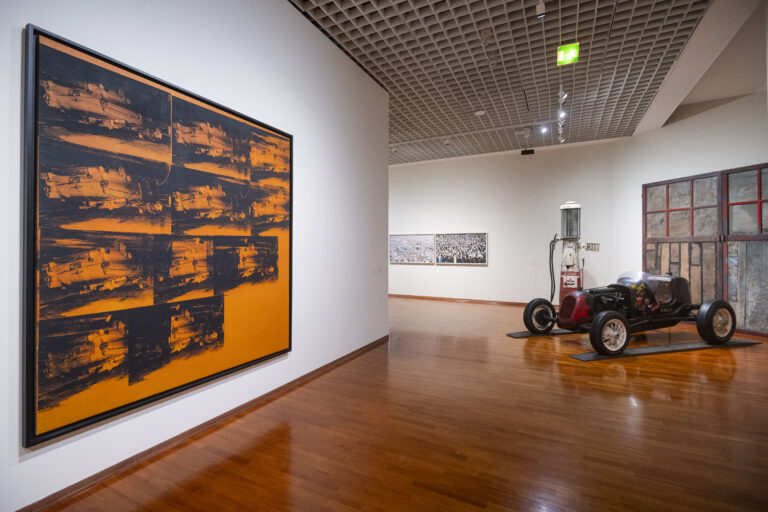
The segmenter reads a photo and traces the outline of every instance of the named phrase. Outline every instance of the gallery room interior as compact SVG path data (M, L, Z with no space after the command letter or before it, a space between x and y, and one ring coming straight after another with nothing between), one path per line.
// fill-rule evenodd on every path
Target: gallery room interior
M2 156L2 317L5 328L0 386L0 512L22 510L494 510L768 510L768 79L768 1L752 0L181 0L123 2L0 0L0 152Z

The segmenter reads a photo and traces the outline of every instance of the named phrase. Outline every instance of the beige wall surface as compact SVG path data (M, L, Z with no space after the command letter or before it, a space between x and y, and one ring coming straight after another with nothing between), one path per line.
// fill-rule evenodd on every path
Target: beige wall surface
M388 333L386 268L388 95L285 0L189 0L110 2L37 0L33 1L0 0L0 215L5 250L0 254L0 320L4 328L0 354L0 511L16 510L305 374ZM294 135L294 170L293 351L286 355L30 451L21 447L21 224L21 107L22 29L31 23Z
M760 93L728 103L698 115L634 137L588 145L563 146L538 151L532 156L519 156L519 152L390 166L389 233L489 232L489 263L487 267L465 267L389 265L389 293L524 302L536 297L549 297L548 242L560 229L559 205L569 199L582 204L582 241L601 243L600 253L584 252L586 287L612 283L622 271L640 269L642 237L641 184L768 161L768 120L765 95ZM560 255L559 248L555 255L556 273Z

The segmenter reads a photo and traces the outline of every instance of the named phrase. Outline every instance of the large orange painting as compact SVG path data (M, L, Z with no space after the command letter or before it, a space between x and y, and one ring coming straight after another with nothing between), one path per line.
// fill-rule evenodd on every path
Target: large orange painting
M27 229L31 239L27 248L26 352L26 446L38 443L290 350L291 178L292 137L31 26L27 28Z

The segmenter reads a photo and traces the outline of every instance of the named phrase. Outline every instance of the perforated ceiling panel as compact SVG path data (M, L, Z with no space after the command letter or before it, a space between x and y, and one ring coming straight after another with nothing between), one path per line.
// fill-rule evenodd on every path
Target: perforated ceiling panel
M536 15L537 0L451 0L437 1L415 0L289 0L390 92L390 163L400 163L558 144L558 90L567 92L562 137L568 143L631 135L709 4L708 0L658 0L617 1L546 0L546 17L539 19ZM580 45L579 63L563 66L556 65L557 46L578 41Z

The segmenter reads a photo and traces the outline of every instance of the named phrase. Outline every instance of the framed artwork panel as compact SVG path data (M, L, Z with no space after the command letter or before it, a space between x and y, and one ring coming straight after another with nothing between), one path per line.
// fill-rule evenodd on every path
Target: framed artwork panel
M24 352L24 445L31 446L230 373L291 350L292 172L292 135L269 126L33 26L26 27L25 143Z
M435 234L435 251L436 263L440 265L488 265L487 250L488 237L487 233L455 233L453 234Z
M389 262L393 264L435 264L435 234L426 234L404 235L396 234L389 236Z

